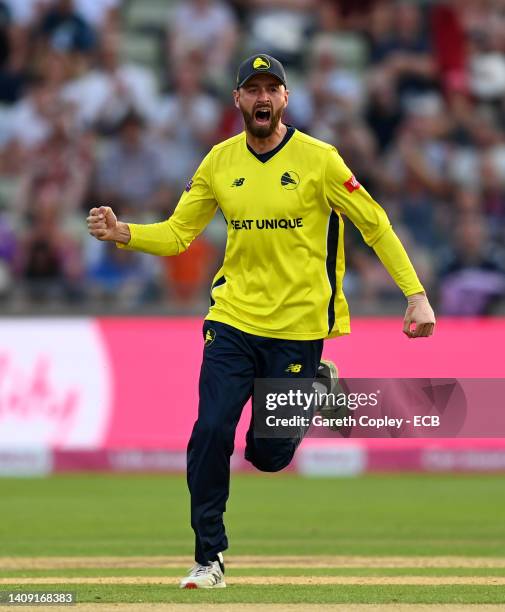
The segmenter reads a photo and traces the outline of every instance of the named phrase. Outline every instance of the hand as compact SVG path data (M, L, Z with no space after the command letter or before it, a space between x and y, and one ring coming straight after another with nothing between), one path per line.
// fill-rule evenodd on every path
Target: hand
M425 293L418 293L407 297L408 305L405 315L404 320L403 332L410 338L423 337L427 337L433 334L435 323L435 316ZM411 324L415 324L415 329L411 331Z
M99 240L106 241L116 241L117 239L118 222L116 216L110 207L104 206L91 209L87 218L88 231L93 236Z

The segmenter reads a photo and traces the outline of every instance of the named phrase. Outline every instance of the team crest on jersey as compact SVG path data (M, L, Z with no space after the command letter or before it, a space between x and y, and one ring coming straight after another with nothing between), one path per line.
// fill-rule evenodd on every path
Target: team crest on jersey
M216 333L214 329L210 328L206 330L204 342L204 346L206 347L210 345L214 342L216 335Z
M263 57L256 57L253 63L253 68L256 70L268 70L270 67L270 63L268 59Z
M193 183L193 179L190 179L187 183L185 187L185 191L188 192L189 192L191 188Z
M292 190L297 188L300 182L299 175L294 171L285 171L282 175L280 180L281 184L285 189Z
M356 190L358 190L361 186L359 182L357 180L353 174L345 183L344 181L344 185L348 192L351 193Z

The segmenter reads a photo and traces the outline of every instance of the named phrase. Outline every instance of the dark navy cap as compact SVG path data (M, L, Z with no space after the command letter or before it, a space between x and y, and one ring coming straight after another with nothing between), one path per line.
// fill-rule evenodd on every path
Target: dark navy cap
M258 54L250 57L241 64L238 70L236 86L237 89L241 87L252 77L261 73L273 75L286 87L286 75L283 66L278 60L271 56L264 54Z

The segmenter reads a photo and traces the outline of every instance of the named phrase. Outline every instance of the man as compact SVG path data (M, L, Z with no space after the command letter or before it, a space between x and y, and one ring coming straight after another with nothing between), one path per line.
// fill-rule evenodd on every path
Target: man
M243 407L252 394L254 378L315 378L320 364L323 339L349 333L349 314L342 288L344 269L343 227L342 212L356 224L409 300L403 330L411 338L430 336L436 319L405 251L390 226L385 212L356 180L333 147L299 132L281 121L289 96L283 67L275 58L261 54L246 59L239 68L234 99L244 118L245 132L214 146L190 180L171 219L160 223L145 225L119 223L109 207L92 208L88 221L90 233L98 239L116 241L119 247L161 255L174 255L184 251L220 208L227 222L227 243L223 266L217 273L211 286L211 306L203 327L205 346L199 385L200 397L198 417L188 446L188 484L191 495L191 522L196 537L195 566L181 584L183 588L225 587L222 553L228 546L222 518L229 492L230 461L236 427ZM268 439L256 437L252 422L246 437L246 458L262 471L278 471L289 464L302 437Z

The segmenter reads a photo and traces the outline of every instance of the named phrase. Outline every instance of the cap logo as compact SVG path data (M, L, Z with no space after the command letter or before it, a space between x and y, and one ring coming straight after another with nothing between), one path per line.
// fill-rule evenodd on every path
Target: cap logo
M254 60L253 64L253 68L257 70L268 70L270 67L270 63L268 59L260 57L258 57Z

